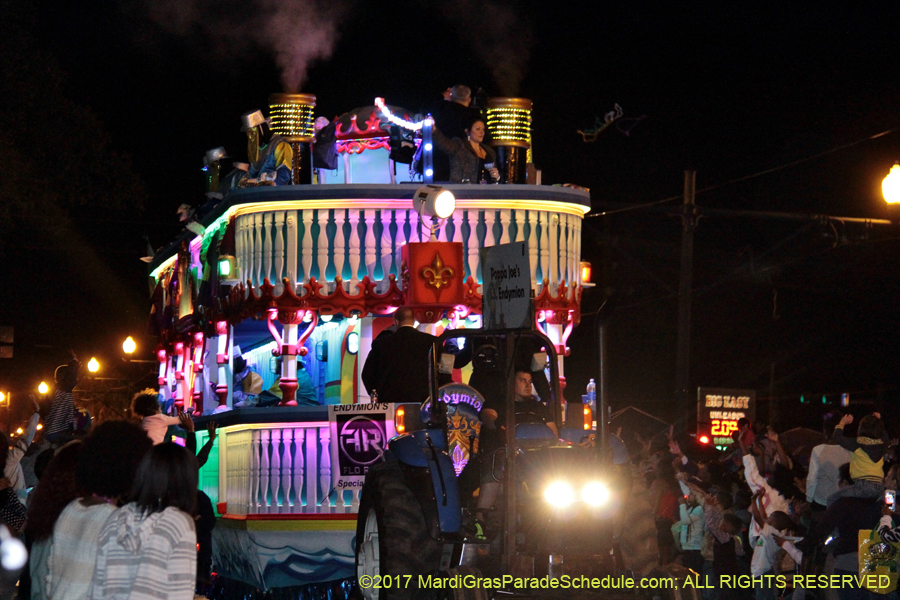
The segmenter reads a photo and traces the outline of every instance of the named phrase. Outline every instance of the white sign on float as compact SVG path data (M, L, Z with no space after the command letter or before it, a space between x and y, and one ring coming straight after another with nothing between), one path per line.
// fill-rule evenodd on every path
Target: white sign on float
M482 248L480 252L483 287L483 321L485 329L533 329L534 323L529 253L525 241Z
M394 420L394 404L384 403L366 403L364 404L330 405L328 410L331 432L331 465L333 486L339 492L348 489L362 489L366 473L371 466L381 461L389 440L396 435Z

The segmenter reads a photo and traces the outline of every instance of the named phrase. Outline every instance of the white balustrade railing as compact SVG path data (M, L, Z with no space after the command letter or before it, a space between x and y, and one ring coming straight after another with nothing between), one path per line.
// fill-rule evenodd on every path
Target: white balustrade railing
M220 435L219 464L219 501L226 501L226 513L233 515L356 513L359 505L359 491L335 491L332 487L332 470L330 450L330 428L327 422L306 423L241 425L223 429Z
M287 277L299 294L304 292L297 286L314 277L319 281L332 281L340 275L349 294L357 294L355 284L365 276L376 283L378 292L386 291L389 275L400 276L399 247L412 241L428 241L428 227L412 209L329 209L279 210L242 214L236 217L236 249L242 280L250 279L256 287L266 278L276 286L276 293L282 293L282 278ZM460 209L444 222L437 234L439 240L463 242L465 275L481 280L479 248L515 241L527 241L531 263L531 281L536 294L541 292L545 279L554 293L561 282L579 282L579 264L581 253L581 217L568 213L520 209Z

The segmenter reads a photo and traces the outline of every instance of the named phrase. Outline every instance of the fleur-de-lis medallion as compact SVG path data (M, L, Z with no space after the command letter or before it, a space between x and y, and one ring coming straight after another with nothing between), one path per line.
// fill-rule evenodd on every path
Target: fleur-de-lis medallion
M434 288L438 291L443 287L447 286L451 281L454 275L454 269L450 267L445 267L440 255L436 253L432 263L429 267L423 267L420 271L420 276L426 280L426 284Z

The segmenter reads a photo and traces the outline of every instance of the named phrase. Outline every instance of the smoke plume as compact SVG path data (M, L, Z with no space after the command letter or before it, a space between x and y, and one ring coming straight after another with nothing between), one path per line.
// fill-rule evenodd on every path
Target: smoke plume
M298 92L305 82L309 68L317 61L328 58L333 51L337 38L338 16L346 10L351 0L250 0L239 2L232 0L209 2L202 0L143 0L145 9L153 21L169 32L178 35L193 38L199 35L222 57L240 56L255 48L271 53L281 71L282 82L286 92Z
M482 62L491 70L494 82L498 87L500 94L506 96L517 96L527 71L532 41L531 26L518 16L526 12L514 2L499 0L457 0L445 4L442 10L445 17L454 23L465 42L473 46Z

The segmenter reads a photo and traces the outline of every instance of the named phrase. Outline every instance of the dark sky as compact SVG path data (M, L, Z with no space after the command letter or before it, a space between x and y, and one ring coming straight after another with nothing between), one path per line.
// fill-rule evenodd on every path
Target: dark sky
M284 89L279 64L299 65L282 51L311 58L301 90L318 95L318 114L332 117L381 97L416 111L453 82L484 88L491 96L514 93L534 100L534 157L546 183L574 182L590 188L594 208L646 203L681 194L683 170L696 169L700 206L885 218L879 183L900 153L898 132L830 152L900 125L900 66L895 31L900 5L874 4L800 6L741 3L655 3L350 1L155 2L19 3L4 0L2 109L0 141L8 175L4 194L16 196L2 217L9 233L0 244L4 281L0 321L16 326L17 358L0 364L0 376L25 387L47 378L72 346L82 354L115 357L124 335L142 333L148 307L142 235L161 247L178 231L175 209L182 203L199 204L202 198L201 156L220 144L237 157L244 152L239 115L266 106L267 95ZM711 216L702 219L696 237L691 385L750 387L767 396L772 373L776 394L861 392L861 396L889 398L897 385L898 236L894 228ZM611 323L611 388L615 402L665 410L673 390L680 225L669 213L640 210L587 220L584 253L609 289L620 295L619 308ZM587 317L570 340L569 383L579 391L594 372L593 317ZM617 102L629 119L646 116L626 135L613 126L587 145L575 131L589 127ZM740 183L733 180L827 152L824 156ZM585 295L584 311L596 310L602 290L594 288Z

